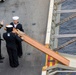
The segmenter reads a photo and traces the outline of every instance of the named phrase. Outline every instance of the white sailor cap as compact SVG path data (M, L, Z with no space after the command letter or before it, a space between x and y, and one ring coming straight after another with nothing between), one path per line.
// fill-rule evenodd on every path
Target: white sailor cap
M14 26L10 25L7 25L6 28L12 28Z
M20 18L17 16L13 16L12 19L14 20L18 20Z

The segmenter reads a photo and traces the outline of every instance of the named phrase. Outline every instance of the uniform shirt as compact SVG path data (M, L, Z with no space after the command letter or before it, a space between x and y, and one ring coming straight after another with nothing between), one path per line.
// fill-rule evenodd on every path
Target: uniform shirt
M17 25L18 24L14 24L15 29Z
M16 26L13 22L9 23L15 28L20 30L20 31L24 32L22 25L23 24L18 23Z
M3 37L6 42L6 47L16 48L17 47L16 42L17 41L21 41L21 39L15 34L11 32L9 33L7 32L3 34Z

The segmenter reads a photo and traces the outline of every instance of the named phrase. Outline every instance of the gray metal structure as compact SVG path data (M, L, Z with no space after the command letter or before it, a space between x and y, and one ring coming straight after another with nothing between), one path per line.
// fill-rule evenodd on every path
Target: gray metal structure
M60 6L58 5L58 3L56 4L55 0L54 1L55 3L54 3L54 8L53 9L54 11L53 11L53 15L52 15L53 19L50 16L51 20L53 21L51 22L51 27L49 29L51 28L51 33L50 33L51 35L50 36L52 38L50 39L50 48L53 48L53 49L56 48L58 44L58 40L56 38L63 38L63 37L65 38L65 37L69 37L70 38L70 37L75 37L76 34L74 33L74 34L60 34L58 35L58 33L61 33L58 31L59 30L58 26L60 26L61 24L65 23L65 25L67 24L65 22L68 22L70 20L76 17L76 15L75 15L75 11L72 11L72 10L67 10L67 11L66 10L60 10L60 9L62 9L62 8L60 8ZM76 70L75 71L72 71L72 68L70 67L66 67L65 70L62 67L65 67L61 65L62 67L61 68L59 68L60 65L58 65L58 68L59 70L56 71L56 67L54 69L51 69L52 67L50 67L50 70L48 71L47 74L44 75L65 75L66 74L66 75L75 75L76 74ZM60 21L60 22L56 22L59 21L61 17L57 15L60 15L60 13L62 13L61 16L63 13L68 13L69 14L69 17L66 16L67 18L66 18ZM71 65L73 67L76 65L72 62ZM70 68L70 71L69 70L67 70L67 68ZM62 29L63 30L63 33L65 32L64 29ZM69 58L70 62L72 61L72 59L71 60ZM66 1L67 2L71 1L72 0ZM68 50L67 54L70 51ZM68 42L65 43L67 45ZM56 0L57 2L58 0ZM56 7L58 7L57 9ZM58 11L60 12L58 13ZM69 13L71 13L70 15ZM64 27L66 29L66 27ZM66 8L69 9L69 8ZM74 10L76 10L74 9ZM72 24L74 24L72 23ZM60 44L62 46L62 45ZM75 61L75 59L74 60ZM59 74L59 73L61 73ZM66 73L64 74L64 73ZM71 74L71 73L73 73ZM61 4L60 4L61 5ZM67 4L66 4L67 5ZM59 7L58 6L59 6ZM70 7L70 6L69 6ZM72 8L71 8L72 9ZM56 9L56 10L55 9ZM59 9L59 10L58 9ZM74 14L73 14L74 13ZM72 15L71 14L72 14ZM71 15L71 16L70 16ZM58 17L57 16L58 16ZM61 28L61 27L60 27ZM71 28L71 27L70 27ZM69 32L70 33L70 32ZM54 37L54 38L53 38ZM73 43L73 42L72 42ZM65 57L65 56L64 56ZM70 57L69 57L70 58ZM74 66L73 66L74 65ZM55 70L54 70L55 69ZM74 74L73 74L74 73Z
M45 75L75 75L76 73L76 68L66 66L59 64L56 65L51 67L50 66L47 70L47 74Z

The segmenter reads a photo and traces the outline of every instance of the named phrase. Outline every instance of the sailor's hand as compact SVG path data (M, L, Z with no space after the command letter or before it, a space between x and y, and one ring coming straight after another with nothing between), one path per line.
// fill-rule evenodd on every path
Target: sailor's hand
M3 19L0 23L0 28L3 27L4 22Z
M8 26L8 24L6 24L4 30L7 30L6 26Z
M12 32L14 33L17 33L17 31L14 27Z
M22 40L25 40L23 39L25 38L21 37Z
M4 20L3 19L0 23L1 24L3 25L4 24Z

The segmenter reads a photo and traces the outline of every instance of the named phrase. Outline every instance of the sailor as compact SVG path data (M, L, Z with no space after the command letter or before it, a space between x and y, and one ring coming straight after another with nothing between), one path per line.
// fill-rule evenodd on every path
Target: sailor
M14 16L13 18L12 16L13 22L9 23L15 28L18 29L23 32L24 32L22 25L22 24L19 23L19 17L18 16ZM22 48L22 41L18 41L16 42L17 44L18 55L21 59L22 53L23 55Z
M6 27L6 31L3 35L3 37L6 42L6 46L9 58L9 62L11 67L15 68L16 67L19 65L17 51L17 46L16 41L21 41L21 40L16 34L12 32L13 30L13 26L11 25L7 25Z
M0 60L4 59L4 58L1 54L1 41L4 39L1 39L1 33L0 36ZM3 22L2 24L3 20L0 24L0 30L3 26Z

